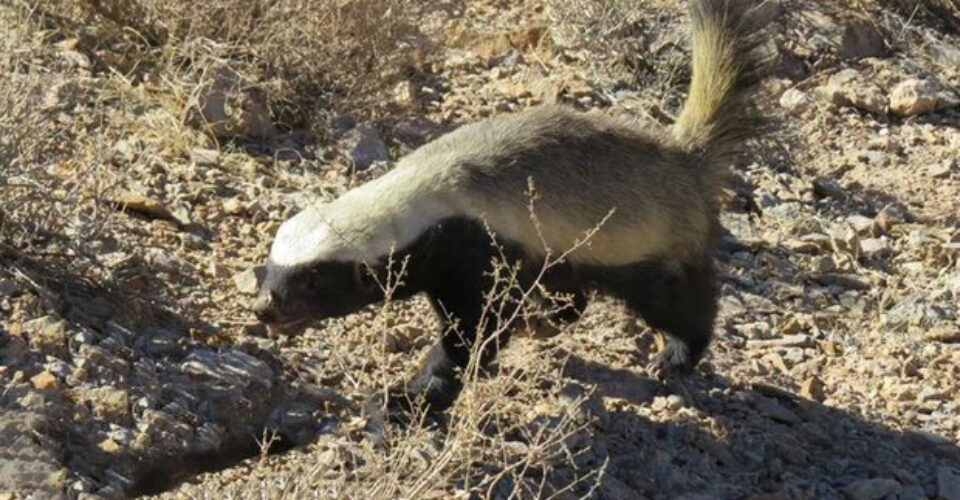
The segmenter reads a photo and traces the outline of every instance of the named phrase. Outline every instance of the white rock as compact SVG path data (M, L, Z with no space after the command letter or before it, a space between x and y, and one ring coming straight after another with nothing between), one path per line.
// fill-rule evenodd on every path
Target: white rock
M838 106L852 106L877 114L886 114L888 107L888 99L877 85L869 81L855 69L845 69L832 76L829 80L827 85L819 88L818 92L834 104Z
M387 161L390 159L388 149L380 134L375 128L365 125L360 125L346 133L341 141L342 147L347 150L356 167L360 169L364 169L379 161Z
M252 86L235 71L225 66L219 66L206 71L203 76L199 91L199 105L205 128L215 135L220 137L245 136L261 139L270 139L276 136L277 132L270 118L265 97L260 89Z
M256 295L259 288L259 282L255 268L251 268L237 274L233 278L234 283L240 292L249 295Z
M785 91L781 96L779 102L782 107L793 113L802 113L810 108L812 104L812 100L804 91L793 88Z
M902 116L913 116L948 109L960 105L960 98L951 90L946 88L936 81L931 79L910 79L900 83L892 90L890 98L890 109L892 113Z

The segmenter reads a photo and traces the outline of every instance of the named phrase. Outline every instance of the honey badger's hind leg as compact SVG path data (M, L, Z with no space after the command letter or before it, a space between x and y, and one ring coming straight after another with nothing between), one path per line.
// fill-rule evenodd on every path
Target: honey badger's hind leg
M704 256L701 262L686 264L658 261L635 264L609 271L605 286L615 295L623 299L631 310L638 314L651 326L667 334L669 338L668 345L651 361L650 370L657 378L690 372L703 356L711 340L717 309L717 286L713 262L709 256Z

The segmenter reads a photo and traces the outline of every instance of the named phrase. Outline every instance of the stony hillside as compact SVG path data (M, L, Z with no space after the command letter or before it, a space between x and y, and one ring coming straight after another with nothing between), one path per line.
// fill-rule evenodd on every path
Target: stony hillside
M763 108L774 126L737 164L724 204L724 235L716 254L723 286L716 342L695 375L660 383L644 368L664 340L616 303L597 296L582 319L555 335L531 330L513 342L492 374L474 377L450 414L406 428L384 423L370 403L383 388L406 377L439 328L424 299L393 302L315 326L299 337L268 338L247 309L272 235L282 221L307 204L330 199L388 170L400 156L465 122L551 102L668 125L679 110L690 77L686 3L675 0L339 0L302 5L294 1L0 1L0 255L0 498L117 498L139 495L182 498L542 498L960 499L960 6L950 0L767 1L762 8L779 63L764 84Z

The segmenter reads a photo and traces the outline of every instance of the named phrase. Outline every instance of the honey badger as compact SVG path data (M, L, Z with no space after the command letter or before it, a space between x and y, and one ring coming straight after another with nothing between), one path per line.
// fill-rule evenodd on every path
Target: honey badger
M468 364L475 339L493 334L497 324L481 320L486 293L492 285L491 267L498 250L491 242L491 232L508 257L522 261L521 286L531 286L548 249L571 249L586 232L604 222L592 237L542 278L550 290L571 294L576 313L585 308L587 291L615 295L650 324L668 334L670 341L651 363L659 373L688 371L702 358L710 340L717 307L717 288L711 254L725 169L757 127L750 96L761 62L749 4L739 0L693 0L691 4L693 61L691 86L682 111L672 126L642 128L603 114L582 113L560 106L547 105L470 124L426 144L402 159L393 170L327 204L308 207L280 226L266 262L266 275L252 308L261 321L281 330L297 330L313 319L344 315L385 298L375 276L384 274L390 255L408 255L407 276L392 297L398 300L424 291L444 319L457 321L457 328L446 328L411 381L393 392L394 400L418 398L436 412L451 406L462 388L459 372ZM505 330L481 352L481 362L488 363L510 335ZM536 187L536 224L529 214L529 181Z

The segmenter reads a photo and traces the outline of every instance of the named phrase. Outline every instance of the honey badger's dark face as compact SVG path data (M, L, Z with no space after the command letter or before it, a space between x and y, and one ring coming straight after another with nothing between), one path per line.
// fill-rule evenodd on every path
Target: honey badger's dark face
M367 305L383 298L380 288L362 264L335 262L324 262L292 267L276 265L268 261L264 278L257 296L252 305L252 309L259 320L277 333L290 334L300 333L310 322L321 319L341 316L354 312Z

